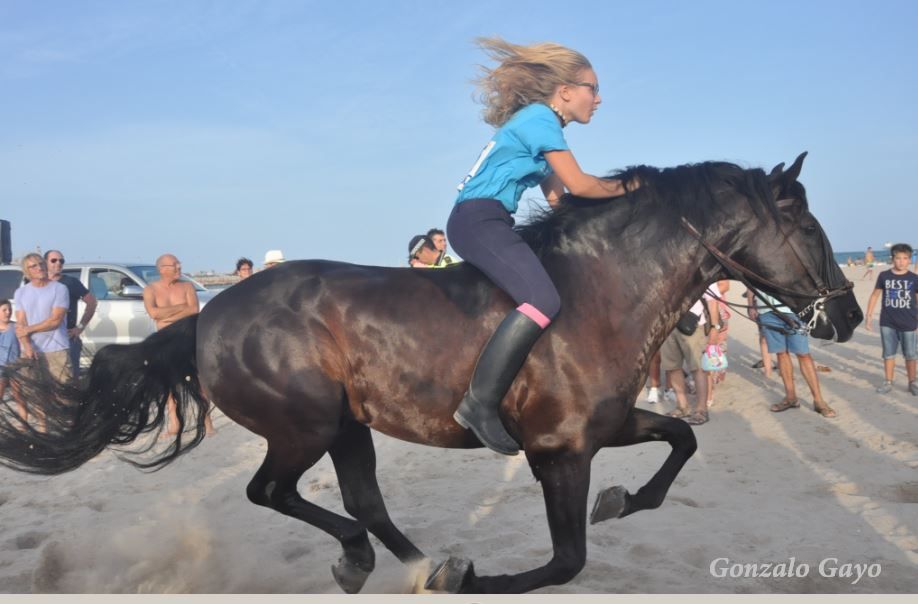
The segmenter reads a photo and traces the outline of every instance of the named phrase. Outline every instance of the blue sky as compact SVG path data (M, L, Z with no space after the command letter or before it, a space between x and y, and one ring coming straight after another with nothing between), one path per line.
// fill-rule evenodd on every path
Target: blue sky
M663 166L719 159L767 169L809 150L801 180L837 252L902 240L918 245L918 40L918 3L907 1L809 2L661 1L533 2L499 1L166 1L90 2L4 0L0 5L0 217L13 222L13 254L56 246L71 260L151 261L164 250L178 254L188 271L228 271L242 254L260 263L266 250L280 247L288 258L328 258L368 264L403 265L411 235L445 224L459 182L489 137L470 83L484 57L472 42L476 36L497 34L520 44L549 40L575 47L590 58L600 80L603 102L590 125L570 125L565 135L583 169L598 175L636 163Z

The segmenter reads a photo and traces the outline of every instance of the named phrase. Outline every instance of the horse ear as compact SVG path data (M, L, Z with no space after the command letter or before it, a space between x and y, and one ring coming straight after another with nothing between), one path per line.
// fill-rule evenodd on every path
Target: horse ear
M782 172L783 162L774 168L769 176L775 198L780 199L791 184L796 181L801 171L803 160L806 156L808 152L802 152L796 159L789 169Z
M803 161L807 154L804 150L796 159L790 168L784 172L784 176L788 184L797 181L802 168Z

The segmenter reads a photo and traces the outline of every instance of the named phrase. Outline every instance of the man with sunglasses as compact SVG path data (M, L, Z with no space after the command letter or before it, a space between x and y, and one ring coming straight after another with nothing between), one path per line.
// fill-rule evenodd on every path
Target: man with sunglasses
M97 306L97 298L76 278L62 273L65 260L61 251L51 249L43 255L46 262L49 280L63 284L68 290L69 305L66 321L67 334L69 341L69 355L74 380L78 380L80 373L80 359L83 346L81 337L94 314ZM77 322L78 306L78 300L83 300L86 305L82 318Z

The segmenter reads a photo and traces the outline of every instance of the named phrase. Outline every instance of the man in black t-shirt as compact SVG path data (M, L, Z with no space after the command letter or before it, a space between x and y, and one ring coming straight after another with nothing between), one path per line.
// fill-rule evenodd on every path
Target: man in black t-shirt
M44 255L48 268L48 275L50 280L59 282L67 287L69 296L69 307L66 319L67 334L70 342L69 354L72 368L73 379L78 380L80 371L80 358L82 350L82 344L81 335L92 318L97 307L97 298L77 279L62 273L65 260L63 254L58 250L48 250ZM83 300L86 305L82 318L77 322L78 300Z

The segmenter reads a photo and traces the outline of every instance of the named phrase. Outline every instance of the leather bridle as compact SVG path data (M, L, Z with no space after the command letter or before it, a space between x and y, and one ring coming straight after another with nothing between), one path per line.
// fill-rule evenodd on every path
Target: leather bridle
M777 315L792 330L808 333L817 325L819 315L824 312L826 301L844 295L853 289L854 285L851 281L846 281L844 285L839 287L829 287L803 260L796 244L782 232L793 253L812 281L815 291L797 291L786 288L758 274L731 258L707 240L686 218L682 217L682 225L718 262L733 278L745 284L753 294ZM796 315L803 324L806 313L812 311L812 315L802 328L778 311L774 304L764 297L752 283L754 281L772 293L813 300ZM778 200L777 206L787 205L793 200Z

